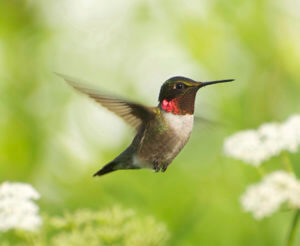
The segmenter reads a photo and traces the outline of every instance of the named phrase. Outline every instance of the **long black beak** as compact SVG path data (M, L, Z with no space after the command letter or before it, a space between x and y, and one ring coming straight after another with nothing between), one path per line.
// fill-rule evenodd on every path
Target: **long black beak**
M202 87L213 84L221 83L230 82L234 81L234 79L229 79L225 80L220 80L214 81L204 82L200 82L199 88Z

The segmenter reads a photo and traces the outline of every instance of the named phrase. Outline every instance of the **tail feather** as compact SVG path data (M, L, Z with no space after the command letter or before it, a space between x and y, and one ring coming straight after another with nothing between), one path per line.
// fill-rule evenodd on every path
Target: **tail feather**
M103 175L114 171L118 169L116 169L117 162L111 161L113 162L111 162L107 164L101 169L93 175L94 177L97 176L101 176Z

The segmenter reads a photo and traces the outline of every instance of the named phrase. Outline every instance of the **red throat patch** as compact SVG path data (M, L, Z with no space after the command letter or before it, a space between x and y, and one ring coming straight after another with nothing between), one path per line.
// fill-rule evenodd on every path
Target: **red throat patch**
M178 104L176 100L177 99L170 100L172 101L166 101L168 100L164 99L161 104L163 110L167 112L172 112L174 114L179 114L179 109Z

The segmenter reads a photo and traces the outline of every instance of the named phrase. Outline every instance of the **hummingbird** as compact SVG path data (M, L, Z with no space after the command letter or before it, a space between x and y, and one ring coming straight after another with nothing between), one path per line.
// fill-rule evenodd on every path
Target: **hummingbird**
M193 128L195 97L199 89L209 85L233 81L233 79L221 80L205 82L195 81L186 77L178 76L172 77L165 81L161 87L158 100L159 102L156 107L150 107L105 94L93 88L87 87L76 79L62 74L58 74L70 85L75 89L93 99L104 107L113 112L136 130L136 134L132 142L124 151L94 174L94 176L99 176L119 170L145 168L154 170L156 172L165 171L173 160L186 144L190 137Z

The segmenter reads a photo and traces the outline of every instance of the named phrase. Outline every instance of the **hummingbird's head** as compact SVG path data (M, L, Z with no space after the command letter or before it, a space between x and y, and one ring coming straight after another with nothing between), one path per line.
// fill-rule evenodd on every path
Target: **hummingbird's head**
M205 82L198 82L188 78L179 76L171 78L164 82L161 88L159 96L159 105L161 109L167 112L171 112L174 114L182 115L189 114L194 114L194 107L195 97L198 90L202 87L213 84L233 81L233 79Z

